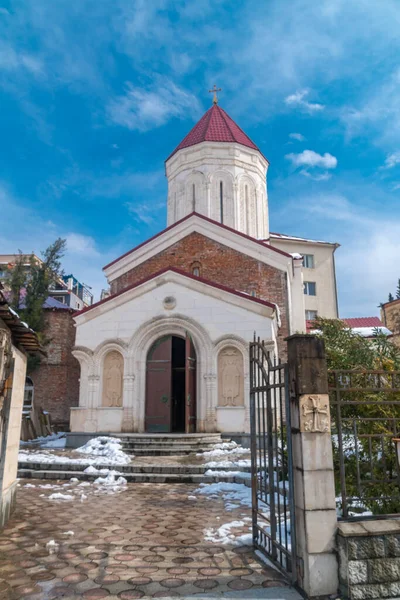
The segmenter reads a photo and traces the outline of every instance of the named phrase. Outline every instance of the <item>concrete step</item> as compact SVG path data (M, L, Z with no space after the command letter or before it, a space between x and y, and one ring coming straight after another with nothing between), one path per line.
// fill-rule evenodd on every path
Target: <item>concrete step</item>
M132 465L131 464L118 466L114 465L103 465L96 467L97 469L108 468L127 474L190 474L195 475L200 474L204 474L209 468L203 465ZM24 471L54 471L61 472L84 471L90 464L83 464L79 465L71 463L36 463L24 461L19 461L18 466L19 470ZM239 471L245 473L250 473L250 467L219 467L212 470L228 472L231 471Z
M124 473L123 476L129 483L180 483L189 484L212 483L220 481L235 483L243 483L247 484L247 479L239 477L221 477L207 476L203 474L146 473ZM99 475L91 475L82 471L60 470L40 470L19 468L17 477L23 479L69 480L73 477L83 481L94 481ZM115 468L119 471L121 469Z
M213 441L208 441L176 440L173 441L169 440L160 440L157 439L153 440L138 440L140 441L133 440L121 440L122 447L142 447L161 446L176 447L174 446L185 447L189 447L200 448L207 447L209 448L214 446L217 443Z
M195 454L200 454L204 451L200 448L188 447L170 447L164 446L162 447L144 447L136 448L138 447L124 449L124 452L129 455L142 456L179 456Z

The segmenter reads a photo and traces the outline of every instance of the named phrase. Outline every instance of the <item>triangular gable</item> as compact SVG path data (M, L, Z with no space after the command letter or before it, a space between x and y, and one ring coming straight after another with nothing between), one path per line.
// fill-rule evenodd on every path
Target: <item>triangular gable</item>
M246 306L256 312L262 310L266 311L268 316L273 317L277 308L275 304L246 294L236 290L199 277L194 276L188 273L175 268L166 268L128 287L115 295L106 298L80 311L75 317L77 323L81 322L81 317L90 312L96 317L96 312L104 313L103 312L113 308L116 304L120 305L151 290L154 287L159 285L159 280L164 277L166 281L173 281L205 293L205 288L208 288L208 294L232 303Z
M190 234L196 232L217 242L227 246L241 253L272 266L282 271L286 271L293 258L291 255L260 240L255 239L232 228L194 212L139 245L102 268L109 282L114 280Z

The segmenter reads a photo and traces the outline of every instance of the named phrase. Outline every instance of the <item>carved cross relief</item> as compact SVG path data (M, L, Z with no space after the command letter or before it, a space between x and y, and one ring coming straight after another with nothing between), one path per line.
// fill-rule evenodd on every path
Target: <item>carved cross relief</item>
M318 395L303 395L300 399L300 431L314 433L314 432L325 433L330 432L330 420L329 397L327 394L320 394Z

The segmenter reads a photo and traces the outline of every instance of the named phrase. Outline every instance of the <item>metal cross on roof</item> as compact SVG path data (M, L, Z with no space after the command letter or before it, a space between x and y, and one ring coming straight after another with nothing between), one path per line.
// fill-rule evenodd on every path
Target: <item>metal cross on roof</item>
M220 91L222 91L222 88L217 88L215 84L214 85L213 87L210 91L209 89L209 93L213 93L213 104L218 104L218 98L217 93Z

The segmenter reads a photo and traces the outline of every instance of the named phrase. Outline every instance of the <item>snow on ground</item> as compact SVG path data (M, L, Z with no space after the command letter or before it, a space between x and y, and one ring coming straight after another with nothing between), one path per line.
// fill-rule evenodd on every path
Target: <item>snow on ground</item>
M241 471L220 471L216 470L208 469L205 473L206 476L210 476L223 478L234 477L251 478L251 473L249 473Z
M86 481L80 482L73 477L69 482L58 483L54 485L47 484L37 486L43 488L51 488L54 490L63 490L61 491L55 491L48 496L48 500L73 501L83 501L87 500L89 496L118 493L127 489L127 480L120 476L118 471L106 469L100 470L105 477L99 477L93 482ZM68 493L65 493L64 487L68 487ZM82 488L85 488L85 495Z
M239 467L243 467L247 468L251 467L251 459L241 459L237 460L232 460L212 461L206 462L204 466L211 468L221 468L225 467L228 468Z
M32 440L26 441L20 441L20 446L32 445L33 444L43 448L64 448L66 441L66 432L59 432L46 436L40 436Z
M248 448L244 448L240 446L235 442L231 441L232 442L224 442L217 444L215 444L212 450L197 454L197 456L201 456L205 458L213 458L224 457L228 455L238 455L249 454L250 450Z
M252 521L248 517L243 520L226 523L219 527L218 529L214 528L204 529L204 540L219 544L230 544L235 543L237 537L231 530L236 528L243 527L246 525L245 521Z
M75 458L54 453L50 450L43 450L42 452L35 450L21 449L18 458L19 462L48 463L54 463L84 465L113 465L111 466L125 465L130 463L131 457L123 452L121 443L119 439L104 436L100 436L90 440L83 446L73 451L85 455L85 458Z
M105 436L100 436L90 440L83 446L77 449L76 452L93 456L98 456L107 459L108 464L128 464L130 461L130 457L122 451L122 442L118 439Z
M194 493L210 497L210 499L222 496L225 503L225 508L228 512L240 506L251 508L252 503L251 494L251 489L243 484L223 482L216 482L218 483L206 484L200 484L200 487L196 489Z

